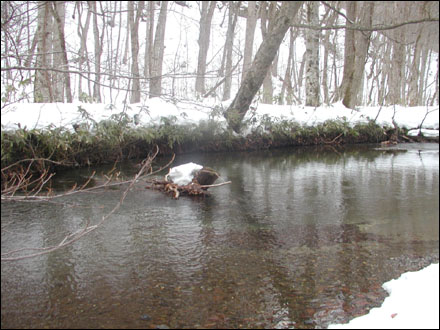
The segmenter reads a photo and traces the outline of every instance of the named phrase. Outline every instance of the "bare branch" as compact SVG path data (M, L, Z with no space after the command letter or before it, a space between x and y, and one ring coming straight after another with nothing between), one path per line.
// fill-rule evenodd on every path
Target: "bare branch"
M97 229L117 210L118 210L124 201L128 193L137 181L144 176L149 176L160 171L169 166L174 159L174 154L171 161L156 171L151 171L147 174L143 174L149 171L147 170L152 167L152 162L159 152L159 148L156 146L156 151L142 162L142 166L133 179L122 183L130 183L128 187L123 192L119 201L110 212L102 216L101 220L91 227L89 219L85 224L84 228L80 229L75 232L65 236L58 244L53 245L43 248L24 248L6 252L1 254L1 261L15 261L30 258L47 254L72 244L89 233ZM23 252L28 253L20 256L13 256ZM65 193L60 195L50 197L53 198L66 195ZM89 191L92 189L83 189L82 192ZM69 193L80 192L81 191L77 190ZM99 188L103 188L102 184ZM31 253L36 250L38 252ZM107 183L105 186L109 186Z
M377 25L370 27L363 26L354 24L352 25L338 25L322 26L318 26L303 24L293 24L290 26L298 28L303 28L315 30L330 30L343 29L361 31L379 31L395 29L403 26L413 24L417 24L431 22L439 22L439 18L423 18L425 19L413 20L407 21L390 25Z

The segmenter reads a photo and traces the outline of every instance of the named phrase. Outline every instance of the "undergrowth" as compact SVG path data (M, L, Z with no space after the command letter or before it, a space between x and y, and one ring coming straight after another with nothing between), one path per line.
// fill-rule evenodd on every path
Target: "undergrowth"
M352 143L372 143L386 140L386 128L381 127L372 121L351 126L346 120L330 120L315 126L303 126L293 121L282 120L276 121L267 116L244 137L235 134L221 123L212 119L193 124L178 124L178 117L163 117L158 124L146 126L133 125L132 119L126 116L117 116L98 122L89 120L80 125L74 125L75 131L65 128L29 129L21 128L14 131L1 131L1 168L24 159L39 158L49 159L69 167L108 163L124 159L145 157L154 146L158 145L162 154L202 151L220 151L251 150L287 146Z

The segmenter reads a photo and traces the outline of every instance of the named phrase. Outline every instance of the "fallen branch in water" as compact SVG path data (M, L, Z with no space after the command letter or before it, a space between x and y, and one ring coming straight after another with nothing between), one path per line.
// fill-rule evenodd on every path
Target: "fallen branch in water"
M156 151L151 155L148 156L142 163L143 165L133 179L122 182L118 182L115 184L131 183L124 191L119 201L110 212L102 216L101 220L94 225L90 225L90 221L88 218L84 228L78 230L73 233L67 235L57 244L41 248L24 248L6 252L1 254L1 261L15 261L29 258L47 254L54 251L67 246L70 245L84 236L100 227L114 212L118 210L124 201L128 193L136 182L142 177L149 176L160 171L169 166L174 159L174 156L168 164L155 171L152 171L152 163L159 151L159 147L156 147ZM70 191L69 194L73 193L89 191L92 189L96 189L96 187L92 187L94 188ZM114 184L108 184L108 180L104 185L99 186L99 188L106 187ZM43 199L48 199L58 197L58 196L51 196L50 198L44 195ZM17 256L17 254L21 254L26 252L27 254ZM59 196L66 196L66 194L63 194ZM35 198L39 196L31 196Z
M145 187L148 189L157 190L170 194L171 194L174 199L179 199L180 195L199 196L209 196L208 188L221 186L232 183L229 181L217 184L205 185L201 185L197 183L193 182L189 184L185 185L180 185L164 180L160 180L154 179L148 182L150 185Z

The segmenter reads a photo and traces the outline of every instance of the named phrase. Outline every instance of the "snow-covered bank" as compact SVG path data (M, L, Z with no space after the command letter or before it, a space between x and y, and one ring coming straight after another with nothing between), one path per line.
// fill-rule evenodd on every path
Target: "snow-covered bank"
M374 308L366 315L356 318L345 324L332 324L327 328L336 329L340 328L349 329L439 329L439 263L429 266L417 272L408 272L403 274L397 279L392 280L383 284L384 289L390 293L390 296L386 298L381 307Z
M98 122L124 113L133 121L133 125L142 125L146 126L160 123L163 118L172 118L178 124L198 123L203 120L213 119L221 123L225 123L221 107L215 108L215 100L207 100L203 103L187 102L172 103L158 98L146 99L142 104L119 105L113 106L102 104L79 103L17 104L2 108L1 115L2 130L13 130L19 127L30 129L36 128L40 129L58 127L64 127L72 131L72 125L86 121L86 117ZM404 107L400 106L380 107L361 107L357 110L348 109L339 102L329 106L322 106L317 108L301 106L259 104L255 110L249 110L245 118L251 121L253 127L258 126L264 120L269 118L273 121L284 120L290 120L295 121L302 125L312 126L328 120L344 120L353 125L357 123L374 119L379 126L393 126L393 118L399 127L410 129L417 129L414 134L417 135L421 123L423 129L422 133L428 136L439 136L439 107ZM223 109L228 105L224 102ZM245 129L244 134L250 131Z

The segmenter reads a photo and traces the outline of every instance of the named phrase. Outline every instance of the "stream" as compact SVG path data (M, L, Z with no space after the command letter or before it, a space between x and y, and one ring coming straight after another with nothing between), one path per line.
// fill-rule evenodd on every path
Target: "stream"
M3 261L1 267L1 328L267 328L325 328L331 323L343 323L381 305L387 294L380 285L406 271L418 270L439 259L439 144L425 144L402 144L392 148L382 148L378 145L294 148L254 152L232 153L188 154L176 157L172 166L193 162L213 168L222 175L217 182L233 181L229 184L209 189L210 197L184 197L174 200L162 192L147 189L145 180L135 184L120 208L98 228L67 247L42 256L15 261ZM118 203L127 184L55 199L49 202L1 202L1 247L2 253L23 248L40 248L59 243L65 236L82 228L89 222L94 225ZM69 189L75 181L83 182L96 170L96 184L106 181L104 175L112 166L103 166L68 171L55 175L54 187L60 191ZM123 178L137 174L132 160L117 165ZM165 163L170 159L163 157L155 166Z

